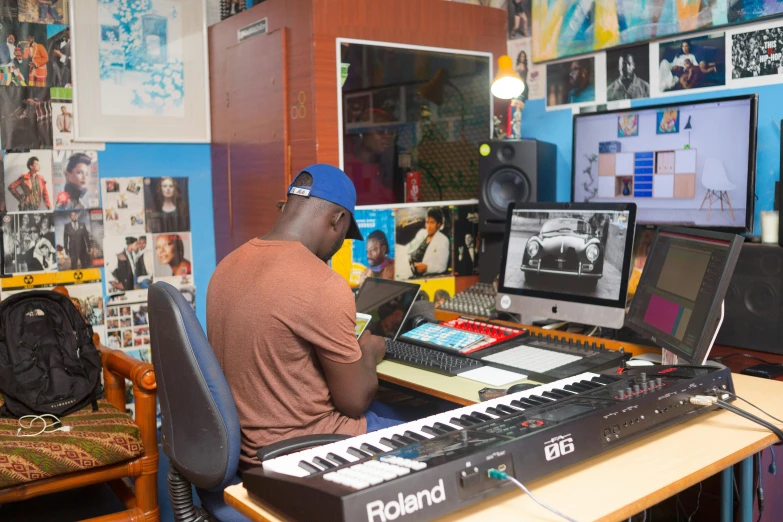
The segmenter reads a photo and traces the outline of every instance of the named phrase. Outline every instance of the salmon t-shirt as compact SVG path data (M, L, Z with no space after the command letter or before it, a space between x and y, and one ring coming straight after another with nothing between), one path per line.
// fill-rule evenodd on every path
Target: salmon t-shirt
M355 336L355 301L347 282L300 243L291 241L267 241L253 239L230 254L219 264L210 281L207 298L207 328L209 340L234 397L241 427L241 462L258 465L257 449L280 440L303 435L340 433L355 436L366 432L366 418L353 419L342 414L335 407L316 353L338 363L351 363L361 359L361 351Z

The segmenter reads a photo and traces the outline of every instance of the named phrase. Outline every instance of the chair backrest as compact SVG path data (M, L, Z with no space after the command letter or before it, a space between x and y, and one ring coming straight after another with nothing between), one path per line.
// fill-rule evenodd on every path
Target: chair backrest
M729 180L723 161L718 158L707 157L705 161L702 173L702 183L705 188L713 190L722 191L732 190L737 187Z
M236 474L240 451L240 426L233 397L206 335L190 305L176 288L164 282L158 282L150 286L148 294L152 360L156 375L162 417L161 440L163 450L182 475L196 487L212 490L223 489Z

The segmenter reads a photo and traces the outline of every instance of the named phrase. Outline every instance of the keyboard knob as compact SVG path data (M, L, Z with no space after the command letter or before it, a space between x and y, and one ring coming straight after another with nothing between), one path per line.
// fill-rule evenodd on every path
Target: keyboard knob
M640 373L640 380L643 382L647 381L647 376L645 372L641 372L643 373Z
M625 392L629 399L631 396L633 391L631 387L627 387L625 391Z
M662 386L662 378L658 377L657 379L656 377L656 386L659 388L663 387Z
M636 383L633 387L633 392L636 396L637 395L640 393L640 386L637 384Z

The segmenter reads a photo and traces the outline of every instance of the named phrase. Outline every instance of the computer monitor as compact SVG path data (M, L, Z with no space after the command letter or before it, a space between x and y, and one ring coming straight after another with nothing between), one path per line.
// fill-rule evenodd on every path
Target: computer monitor
M640 335L685 361L694 364L703 364L707 358L722 320L723 310L723 301L741 250L743 239L738 235L682 228L661 228L657 233L649 252L643 272L628 314L627 325Z
M356 312L369 314L372 318L366 329L376 335L394 340L398 336L414 302L416 301L420 288L418 284L375 278L367 278L361 287L356 298Z
M497 311L521 314L524 322L537 317L615 328L623 326L635 226L636 208L634 203L579 204L575 203L526 203L509 205L502 255L500 278L496 306Z
M573 128L572 202L614 202L632 200L638 205L637 220L638 224L693 226L738 233L753 231L757 119L758 96L754 95L634 108L575 116Z

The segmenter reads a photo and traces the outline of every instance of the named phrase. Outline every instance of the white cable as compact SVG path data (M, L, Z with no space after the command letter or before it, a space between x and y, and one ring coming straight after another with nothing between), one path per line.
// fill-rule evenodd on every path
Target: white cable
M536 497L520 482L514 478L508 475L507 480L512 482L524 491L530 498L541 506L555 514L570 522L578 522L574 519L569 517L544 503Z
M47 428L53 427L57 424L61 424L61 421L55 416L51 414L45 414L41 415L28 415L24 416L19 419L19 427L17 431L17 437L32 437L47 433L53 433L59 431L70 432L72 428L71 426L63 426L49 430ZM43 422L43 426L37 433L21 433L23 429L25 430L32 429L37 420ZM47 423L46 416L55 420L51 423ZM24 419L30 419L29 423L25 426L23 422Z

